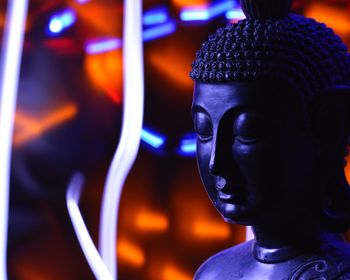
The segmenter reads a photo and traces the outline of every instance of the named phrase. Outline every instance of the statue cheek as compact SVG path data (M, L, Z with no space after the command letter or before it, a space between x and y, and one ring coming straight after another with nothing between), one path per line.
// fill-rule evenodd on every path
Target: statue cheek
M247 145L235 141L232 147L232 154L236 167L243 178L244 183L250 196L253 197L261 196L268 188L275 184L275 178L279 171L275 156L276 152L275 147L271 141L261 141Z

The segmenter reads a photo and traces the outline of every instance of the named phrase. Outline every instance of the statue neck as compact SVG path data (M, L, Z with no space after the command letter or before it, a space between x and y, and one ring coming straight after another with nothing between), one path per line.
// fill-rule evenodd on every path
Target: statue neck
M254 257L259 261L265 263L276 263L286 261L303 254L308 253L315 253L321 250L327 244L336 240L340 240L342 239L341 235L329 233L311 224L300 225L290 222L289 225L277 225L277 224L269 226L253 226L253 229L255 236L253 251Z

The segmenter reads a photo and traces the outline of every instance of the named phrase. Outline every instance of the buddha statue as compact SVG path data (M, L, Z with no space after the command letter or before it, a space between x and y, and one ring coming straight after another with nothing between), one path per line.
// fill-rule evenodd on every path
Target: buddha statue
M205 42L197 53L190 75L194 82L194 92L192 112L197 139L197 162L203 184L212 202L226 222L252 226L254 239L227 249L211 257L197 270L194 280L229 280L234 279L265 280L350 279L350 245L345 242L342 234L350 228L350 189L344 173L350 130L350 56L346 47L332 29L312 19L290 13L291 0L240 0L246 19L219 29Z

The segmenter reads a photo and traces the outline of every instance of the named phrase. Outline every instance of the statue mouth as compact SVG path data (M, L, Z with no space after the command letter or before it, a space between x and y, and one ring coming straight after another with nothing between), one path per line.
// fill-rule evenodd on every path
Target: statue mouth
M239 193L229 193L231 194L223 193L223 192L219 190L218 192L218 196L219 200L223 203L233 204L240 205L246 205L248 201L248 200L247 196Z

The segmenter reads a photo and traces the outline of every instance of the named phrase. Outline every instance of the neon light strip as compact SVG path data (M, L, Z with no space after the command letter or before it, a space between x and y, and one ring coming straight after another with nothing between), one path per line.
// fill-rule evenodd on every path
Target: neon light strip
M143 24L147 26L150 25L161 24L167 22L169 16L166 8L157 8L155 9L149 10L144 13L143 18Z
M121 39L115 38L109 38L111 39L107 39L92 41L88 42L85 47L86 53L91 54L96 54L114 50L121 48L122 44L122 43Z
M116 248L118 216L118 210L122 189L127 176L136 158L140 143L143 117L144 89L143 60L142 33L142 1L128 0L124 3L124 38L123 42L124 80L124 87L123 120L121 134L119 144L109 169L106 180L102 199L99 241L99 250L102 257L111 274L113 279L117 279L117 257Z
M142 129L141 136L141 140L153 147L156 148L160 148L165 142L165 137L161 136L149 131L146 129Z
M170 22L163 24L157 25L157 26L146 29L143 32L143 39L145 42L156 39L162 37L166 36L172 33L176 30L176 24L174 21L170 21Z
M209 20L219 15L228 11L229 10L234 8L235 2L231 0L227 1L223 1L210 6L207 8L184 8L180 13L180 19L183 21L202 21Z
M225 15L227 19L232 20L241 20L246 18L246 17L242 10L240 9L232 9L234 10L227 11Z
M21 60L23 48L23 44L25 29L25 25L27 14L28 0L9 0L8 2L2 50L1 69L0 113L0 208L1 206L0 215L0 279L4 280L7 279L7 270L6 259L8 219L9 190L10 186L10 171L11 147L13 135L14 117L15 113Z
M181 154L194 155L196 151L196 137L194 136L189 137L191 138L187 137L182 140L181 139L180 148L180 152Z
M103 262L90 236L83 219L78 206L79 201L82 190L84 179L83 175L77 172L72 178L69 184L66 196L66 201L69 214L76 234L81 247L83 251L89 265L97 280L113 280L106 266Z

